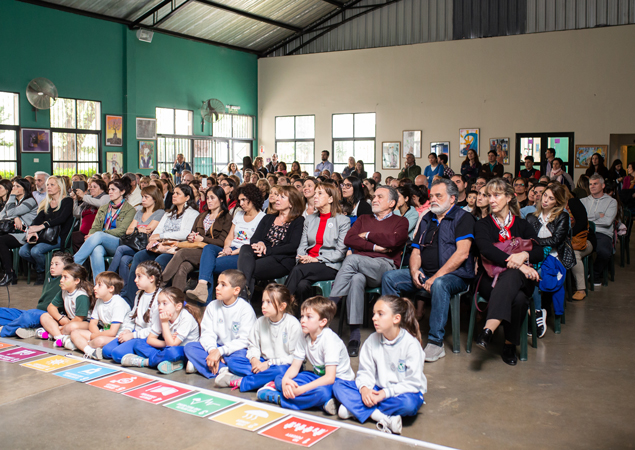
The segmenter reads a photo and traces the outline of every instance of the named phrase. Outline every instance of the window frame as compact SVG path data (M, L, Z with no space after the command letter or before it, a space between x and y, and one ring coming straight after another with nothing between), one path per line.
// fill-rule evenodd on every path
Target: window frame
M11 162L11 163L16 162L16 171L15 176L21 176L21 160L22 148L21 137L20 114L20 102L21 100L19 92L5 91L0 92L5 93L17 95L17 116L17 125L10 125L0 124L0 130L7 131L15 131L15 143L16 147L15 151L16 159L15 161L11 160L0 160L0 163Z
M75 101L75 128L58 128L50 127L51 144L50 163L50 173L54 176L54 167L55 163L74 163L76 167L75 173L81 173L77 170L79 163L96 163L96 173L100 173L101 167L105 162L102 156L103 147L101 143L103 123L102 117L103 113L102 102L98 100L83 98L60 97L69 100ZM53 137L54 133L66 133L75 134L75 160L54 160ZM78 113L77 102L79 101L99 103L99 113L97 114L99 121L99 128L96 130L78 129ZM97 140L96 145L97 160L91 161L80 162L78 159L79 150L77 146L77 134L96 135Z
M307 165L311 166L311 170L306 171L313 177L316 165L315 129L316 123L316 114L304 114L302 115L289 115L275 116L274 123L274 136L277 136L276 124L278 118L284 118L293 117L294 133L293 131L294 139L281 139L275 138L275 145L274 149L275 153L279 155L278 148L278 143L294 143L294 156L292 161L284 161L287 165L287 171L291 172L291 165L294 161L298 161L303 171L302 165ZM297 133L296 124L296 119L299 117L313 117L313 138L296 138ZM313 162L304 162L299 160L297 156L297 142L308 142L313 144Z
M172 110L174 113L174 119L173 128L175 132L174 134L170 134L160 133L158 127L158 123L157 124L157 137L160 135L166 136L183 137L189 137L193 135L194 131L194 111L189 109L173 108L163 107L158 105L155 109L155 118L158 122L157 115L158 116L156 109L161 109ZM188 135L178 134L176 132L177 127L176 124L176 110L182 111L186 111L191 114L190 126L192 134Z
M231 124L231 136L214 135L214 123L211 124L211 136L214 140L226 142L228 143L229 161L222 170L226 169L228 164L234 162L239 170L243 169L242 159L240 160L234 160L236 156L234 146L234 142L242 142L247 143L250 145L248 157L254 158L254 149L256 122L256 116L244 114L235 114L225 113L221 116L227 116L232 117ZM238 137L234 137L234 122L233 117L244 117L251 118L251 138ZM213 160L212 166L217 168L219 167L217 162ZM222 173L219 171L215 173Z
M355 152L355 141L373 141L374 143L372 167L374 171L377 171L377 139L377 113L372 111L368 112L361 112L353 113L349 112L339 113L332 113L331 118L331 135L332 139L331 156L333 166L335 171L338 172L335 165L347 165L348 161L341 163L335 163L335 146L336 142L353 142L353 152ZM355 137L355 116L359 114L375 114L375 124L374 137ZM341 138L337 138L333 137L334 130L333 121L334 116L339 115L349 115L353 114L353 137ZM369 171L366 167L367 162L364 160L364 169L368 175ZM347 157L353 156L357 162L360 158L357 158L355 154L349 155Z

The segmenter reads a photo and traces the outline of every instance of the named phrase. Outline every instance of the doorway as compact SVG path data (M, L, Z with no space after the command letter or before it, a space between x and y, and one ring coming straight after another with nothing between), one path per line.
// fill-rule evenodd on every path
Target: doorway
M556 158L561 158L567 173L573 177L575 144L573 132L547 133L516 133L516 141L515 150L516 154L515 163L515 174L517 175L524 166L524 157L530 155L534 157L534 167L543 172L542 167L542 163L546 161L546 151L549 147L555 149Z

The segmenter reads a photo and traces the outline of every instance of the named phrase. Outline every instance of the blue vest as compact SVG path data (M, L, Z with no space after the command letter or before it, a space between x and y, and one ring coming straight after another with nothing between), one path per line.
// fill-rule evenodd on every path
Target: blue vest
M456 240L455 229L456 225L463 216L472 214L454 205L448 212L441 222L437 233L438 245L438 251L439 269L445 264L456 251ZM451 273L463 279L471 279L475 277L474 270L474 258L471 251L470 254L460 267ZM425 234L432 220L436 221L436 217L430 210L422 219L416 236L414 240L413 247L418 248L422 238L425 238Z

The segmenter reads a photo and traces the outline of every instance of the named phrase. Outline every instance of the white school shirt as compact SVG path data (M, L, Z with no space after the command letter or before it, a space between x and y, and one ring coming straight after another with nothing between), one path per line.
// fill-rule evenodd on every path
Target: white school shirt
M158 312L158 295L162 289L158 288L154 293L143 293L142 295L135 298L135 304L130 314L132 317L137 309L138 313L134 321L135 328L133 332L133 338L145 339L150 335L152 319ZM143 317L149 306L153 296L156 293L154 300L150 310L149 321L147 324L144 320Z
M303 339L303 335L299 321L295 317L285 313L280 321L274 322L264 316L259 318L252 328L249 337L249 344L247 354L247 359L251 361L252 358L259 358L263 357L266 361L270 361L272 365L290 365L293 361L293 356L299 341Z
M249 334L256 320L255 312L249 303L240 297L230 306L225 305L221 300L214 300L207 307L201 325L201 335L200 342L206 352L210 352L217 347L222 355L229 355L236 351L247 348L249 341Z
M186 309L182 309L174 322L169 322L169 327L170 333L181 341L180 346L184 346L186 343L199 341L199 326L196 320ZM160 318L158 307L151 321L150 329L152 334L158 337L162 335L162 324Z
M251 238L260 222L265 215L265 213L261 211L249 222L244 221L245 212L241 210L236 210L232 222L234 226L234 238L231 243L230 247L240 248L242 245L249 244Z
M98 320L105 329L109 329L111 324L123 323L127 314L130 312L130 307L126 301L119 295L114 295L108 302L98 299L91 315L91 319Z
M349 381L355 379L355 375L350 365L350 359L344 342L329 328L324 328L317 338L314 344L311 342L311 338L309 334L305 335L304 339L300 339L296 348L294 355L294 359L300 360L304 361L305 357L312 364L314 374L324 377L326 366L336 365L336 378Z
M372 390L376 385L384 390L387 398L406 393L427 393L427 380L423 372L424 361L425 355L420 343L409 333L401 328L399 335L393 341L389 341L378 333L371 334L362 347L359 357L359 366L356 380L356 384L361 393L362 387L367 387Z

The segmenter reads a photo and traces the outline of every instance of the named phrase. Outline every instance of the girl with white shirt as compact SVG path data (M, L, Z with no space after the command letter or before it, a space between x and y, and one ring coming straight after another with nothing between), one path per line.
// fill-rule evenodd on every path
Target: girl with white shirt
M220 370L215 380L216 387L230 387L245 392L256 390L275 379L278 375L283 376L293 361L293 355L298 341L303 338L302 330L299 321L292 315L295 302L289 290L283 285L272 283L265 288L262 299L262 308L263 316L258 319L249 334L249 345L245 356L233 354L231 358L225 360L228 367Z
M150 332L146 340L141 339L135 340L132 353L124 355L120 362L124 366L147 367L157 367L161 373L168 374L183 369L185 356L184 351L184 345L199 341L200 331L200 310L192 305L185 304L185 295L178 289L169 286L158 294L158 309L151 320L151 327Z
M136 267L142 262L148 260L156 260L163 270L172 258L177 249L175 246L167 245L164 241L186 241L199 214L191 187L185 184L180 184L174 190L172 198L173 206L163 216L150 238L146 249L135 254L131 264L129 276L122 296L127 297L131 306L134 301L135 286L134 281Z
M415 416L424 402L423 394L427 391L427 380L423 373L423 368L425 355L421 346L421 337L414 307L408 299L387 295L379 298L374 306L373 323L377 332L370 335L362 347L359 358L359 366L356 381L336 380L333 389L333 395L342 403L337 414L343 419L354 417L363 424L369 417L376 421L379 430L389 433L400 434L402 427L402 416Z
M146 340L150 333L151 327L151 319L158 310L157 294L161 291L160 287L162 283L162 269L156 261L143 261L136 269L135 283L139 290L136 296L132 311L128 315L115 339L106 345L102 351L103 357L112 359L117 363L121 363L123 356L132 352L136 340Z

